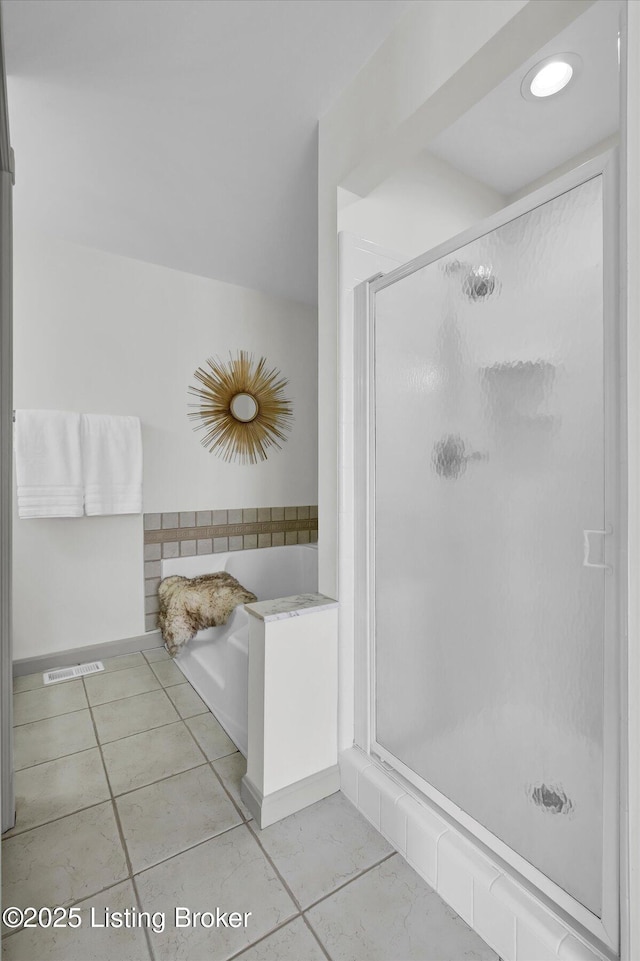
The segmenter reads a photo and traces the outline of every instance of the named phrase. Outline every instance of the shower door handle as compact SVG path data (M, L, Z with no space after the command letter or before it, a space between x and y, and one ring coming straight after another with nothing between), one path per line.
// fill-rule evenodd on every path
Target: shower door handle
M599 535L604 536L609 535L613 532L611 526L603 530L583 530L583 566L585 567L605 570L605 572L610 573L613 571L610 565L603 563L595 563L590 561L590 535Z

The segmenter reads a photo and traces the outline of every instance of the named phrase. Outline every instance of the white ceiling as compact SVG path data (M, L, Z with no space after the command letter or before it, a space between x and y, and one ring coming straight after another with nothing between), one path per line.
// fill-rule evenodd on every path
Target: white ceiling
M615 132L618 127L619 105L617 37L621 3L617 0L600 0L455 123L431 142L429 151L505 195L513 193ZM564 52L575 52L581 56L583 63L579 76L560 94L537 102L526 101L519 92L522 79L530 68L545 57Z
M32 225L85 245L311 303L317 299L317 121L381 43L412 0L28 0L2 0L11 132L16 158L15 222Z

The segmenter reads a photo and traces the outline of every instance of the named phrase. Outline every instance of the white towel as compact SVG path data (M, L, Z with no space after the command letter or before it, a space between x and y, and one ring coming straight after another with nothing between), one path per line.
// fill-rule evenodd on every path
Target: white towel
M56 517L77 517L83 515L83 491L80 437L80 417L79 413L50 410L17 410L14 437L16 460L18 511L20 518Z
M84 486L85 509L86 515L125 514L142 512L142 453L141 430L139 418L131 416L89 415L82 414L81 419L81 438Z

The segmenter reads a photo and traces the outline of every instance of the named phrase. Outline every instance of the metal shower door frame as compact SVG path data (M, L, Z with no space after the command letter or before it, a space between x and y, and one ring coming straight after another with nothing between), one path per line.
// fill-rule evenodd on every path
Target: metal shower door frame
M392 768L407 787L416 789L475 842L479 842L527 887L617 954L620 942L620 842L621 802L619 753L625 731L619 697L622 690L621 653L626 605L626 525L621 454L624 450L622 413L626 395L619 301L620 287L618 153L615 149L589 161L455 237L385 275L375 277L356 287L355 406L357 432L355 456L356 526L356 705L356 744ZM597 176L603 176L603 354L604 396L605 518L613 531L605 546L605 563L613 568L614 574L605 578L603 797L603 851L602 918L593 913L376 742L375 689L375 503L375 294L447 255Z

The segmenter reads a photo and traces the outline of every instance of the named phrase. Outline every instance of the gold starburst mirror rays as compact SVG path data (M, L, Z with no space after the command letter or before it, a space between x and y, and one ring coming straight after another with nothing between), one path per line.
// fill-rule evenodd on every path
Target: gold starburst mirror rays
M231 354L228 363L216 358L209 358L205 366L197 369L193 375L202 386L191 386L188 391L198 402L188 405L194 409L187 415L196 423L194 430L205 430L201 443L211 452L215 452L226 461L237 460L246 464L266 460L270 447L280 448L291 428L292 404L283 394L288 382L276 368L267 369L267 360L262 356L255 365L252 355L241 349L235 358Z

